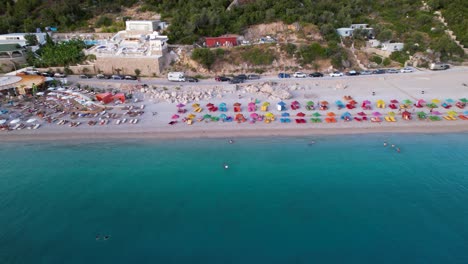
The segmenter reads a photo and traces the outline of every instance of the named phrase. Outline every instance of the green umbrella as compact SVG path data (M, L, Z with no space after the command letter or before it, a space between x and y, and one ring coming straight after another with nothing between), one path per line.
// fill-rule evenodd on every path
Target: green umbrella
M425 105L429 108L438 108L438 106L434 103L429 103L431 104L427 104Z
M318 117L322 116L321 115L320 113L316 112L313 114L313 116Z
M307 105L312 106L314 105L314 102L313 101L309 101L308 100Z
M468 103L468 99L464 98L463 98L459 99L459 100L464 103Z
M202 117L205 119L210 119L212 116L208 114L206 114Z
M408 99L407 99L403 101L404 104L411 105L412 103L412 101Z

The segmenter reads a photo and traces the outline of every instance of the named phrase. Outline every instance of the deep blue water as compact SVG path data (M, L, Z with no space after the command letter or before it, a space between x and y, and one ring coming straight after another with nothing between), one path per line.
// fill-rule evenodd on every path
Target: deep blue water
M468 134L392 135L320 136L321 137L236 139L233 145L222 139L201 139L170 141L129 140L125 141L10 143L0 143L0 264L60 263L346 263L468 263ZM384 140L401 148L401 153L383 145ZM222 168L225 162L230 169Z

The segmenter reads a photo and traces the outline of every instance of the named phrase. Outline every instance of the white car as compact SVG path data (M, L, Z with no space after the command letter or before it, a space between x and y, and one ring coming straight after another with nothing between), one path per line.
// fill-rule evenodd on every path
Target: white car
M307 74L300 72L295 72L293 75L293 77L298 78L306 78L307 76Z
M330 73L329 76L332 77L339 77L343 76L343 73L338 71L337 71Z
M406 68L403 68L399 71L402 73L409 73L413 72L413 69L408 67L404 67Z

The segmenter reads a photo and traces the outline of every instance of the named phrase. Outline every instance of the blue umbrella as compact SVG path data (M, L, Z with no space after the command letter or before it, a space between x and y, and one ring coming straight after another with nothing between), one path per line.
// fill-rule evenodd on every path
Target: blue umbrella
M285 102L281 101L277 103L279 104L277 105L284 106L287 104Z
M289 113L285 112L280 115L283 117L288 117L291 115Z
M224 120L228 119L226 118L228 117L224 114L222 114L218 117Z
M468 111L464 111L464 115L468 115Z
M455 101L452 99L446 99L446 102L450 103L454 103Z

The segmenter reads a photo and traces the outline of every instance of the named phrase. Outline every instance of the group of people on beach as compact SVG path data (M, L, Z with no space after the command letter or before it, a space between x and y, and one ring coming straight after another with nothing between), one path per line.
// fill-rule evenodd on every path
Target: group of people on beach
M392 144L391 147L396 149L396 150L399 154L400 152L401 151L399 147L398 147L394 144ZM388 144L385 140L383 146L386 147Z

